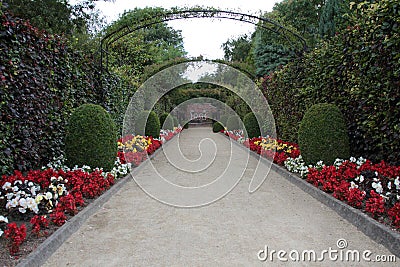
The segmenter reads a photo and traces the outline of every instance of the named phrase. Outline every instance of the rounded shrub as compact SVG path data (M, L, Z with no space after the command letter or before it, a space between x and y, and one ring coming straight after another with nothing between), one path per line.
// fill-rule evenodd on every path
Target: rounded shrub
M162 129L169 130L173 130L174 124L174 119L172 115L168 113L163 113L160 117L160 126Z
M218 122L214 122L213 125L213 132L216 133L221 132L219 131L224 130L224 127L220 122L216 121Z
M321 160L326 164L333 164L336 158L348 159L350 155L349 139L346 125L344 117L338 107L332 104L323 103L314 105L309 109L306 112L300 124L298 134L299 147L303 158L307 164L314 164Z
M243 121L244 126L247 132L247 136L248 138L259 137L261 134L260 128L256 117L254 113L250 112L245 115Z
M65 152L68 166L72 167L76 165L80 166L87 165L93 168L102 168L106 171L110 171L113 167L116 159L117 151L117 142L116 125L109 115L101 106L92 104L84 104L77 108L72 114L69 120L66 133L65 144Z
M138 114L135 124L135 134L148 136L152 136L154 138L159 138L160 130L160 121L157 115L154 111L142 111L142 112ZM147 122L146 120L147 117Z
M235 115L233 115L229 117L227 121L226 126L228 130L237 130L241 128L241 124L240 117Z

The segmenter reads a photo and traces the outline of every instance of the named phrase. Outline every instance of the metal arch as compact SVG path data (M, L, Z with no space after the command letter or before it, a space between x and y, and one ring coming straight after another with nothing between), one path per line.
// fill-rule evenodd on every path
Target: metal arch
M103 37L100 43L101 63L101 69L103 69L104 54L106 54L106 67L108 70L108 56L109 46L120 39L129 34L144 28L150 27L150 26L164 22L181 19L204 18L229 19L249 23L254 25L258 25L260 21L264 22L259 25L262 28L280 35L290 43L294 49L294 50L299 52L307 50L307 45L305 39L300 35L270 19L248 14L233 11L229 11L209 9L193 9L191 10L173 10L150 18L137 21L132 23L133 25L131 26L127 24Z

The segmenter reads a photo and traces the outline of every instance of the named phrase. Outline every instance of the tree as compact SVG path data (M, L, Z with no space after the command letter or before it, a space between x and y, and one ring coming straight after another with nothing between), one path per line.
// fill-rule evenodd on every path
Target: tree
M321 11L319 23L319 32L321 37L331 37L335 35L340 29L343 29L346 22L343 15L350 11L349 7L350 5L349 0L327 0Z
M251 61L252 36L245 34L240 36L239 35L236 39L234 38L229 39L224 43L222 44L222 48L224 52L224 59L228 61L238 61L242 62L247 61Z
M138 82L139 77L143 72L146 66L163 62L178 57L183 57L186 53L183 47L183 39L179 30L175 30L167 25L164 21L134 32L125 36L112 44L110 53L110 64L113 70L120 74L133 79L133 82ZM104 31L105 34L115 31L125 26L134 26L138 21L142 21L148 18L162 16L167 10L160 8L154 8L148 7L146 8L139 8L123 13L118 20L109 25Z

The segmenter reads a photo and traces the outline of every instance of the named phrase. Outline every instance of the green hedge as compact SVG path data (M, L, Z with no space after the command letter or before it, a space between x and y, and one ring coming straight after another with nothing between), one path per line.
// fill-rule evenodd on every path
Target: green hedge
M396 1L384 0L375 3L372 8L366 3L352 6L353 10L349 17L349 27L329 40L322 43L315 49L281 69L264 78L262 88L273 112L279 137L285 140L296 142L300 122L306 110L314 104L326 102L334 104L342 110L349 132L351 154L356 157L363 156L375 161L385 160L390 163L400 164L400 110L399 105L400 93L399 78L400 62L397 55L400 48L399 28L400 18Z
M237 115L233 115L228 118L226 126L228 130L237 130L242 128L241 125L241 121L239 116Z
M159 119L157 115L154 111L142 111L138 116L135 122L135 134L143 135L147 136L151 136L154 138L159 138L160 132L160 123ZM147 122L146 120L147 117Z
M43 166L49 162L54 156L58 156L63 153L64 147L65 127L72 110L84 103L93 103L100 104L106 108L120 128L122 124L122 118L132 90L127 82L116 75L110 74L100 76L100 70L95 59L92 55L74 51L68 46L66 39L44 33L31 26L28 22L14 17L5 10L0 18L1 26L0 30L1 42L0 56L1 60L0 83L0 114L1 118L0 123L1 140L0 145L0 174L9 174L16 170L25 171Z

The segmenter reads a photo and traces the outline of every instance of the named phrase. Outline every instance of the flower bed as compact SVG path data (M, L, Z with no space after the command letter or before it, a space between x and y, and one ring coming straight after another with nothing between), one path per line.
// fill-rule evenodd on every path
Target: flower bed
M369 215L376 220L400 231L400 166L392 166L387 164L383 161L375 165L369 160L361 158L356 159L352 156L349 160L337 159L332 166L327 166L321 161L314 166L307 166L301 156L298 145L280 140L267 137L261 137L249 139L245 139L241 131L223 131L226 135L244 145L253 151L269 159L273 157L273 161L279 165L284 166L288 171L299 174L299 176L318 188L353 207L361 210Z
M125 176L130 172L131 168L137 166L146 159L148 155L153 154L160 146L182 130L181 128L177 128L173 131L161 131L160 139L155 139L151 137L135 136L127 136L118 140L120 150L113 169L109 172L105 172L101 169L92 169L88 166L78 167L71 169L65 166L63 157L58 158L40 170L32 170L24 174L16 170L13 175L0 177L0 243L3 247L0 260L7 265L15 264L17 259L28 254L41 242L80 210L111 187L117 179ZM122 149L129 152L124 157ZM11 256L5 255L7 247Z

